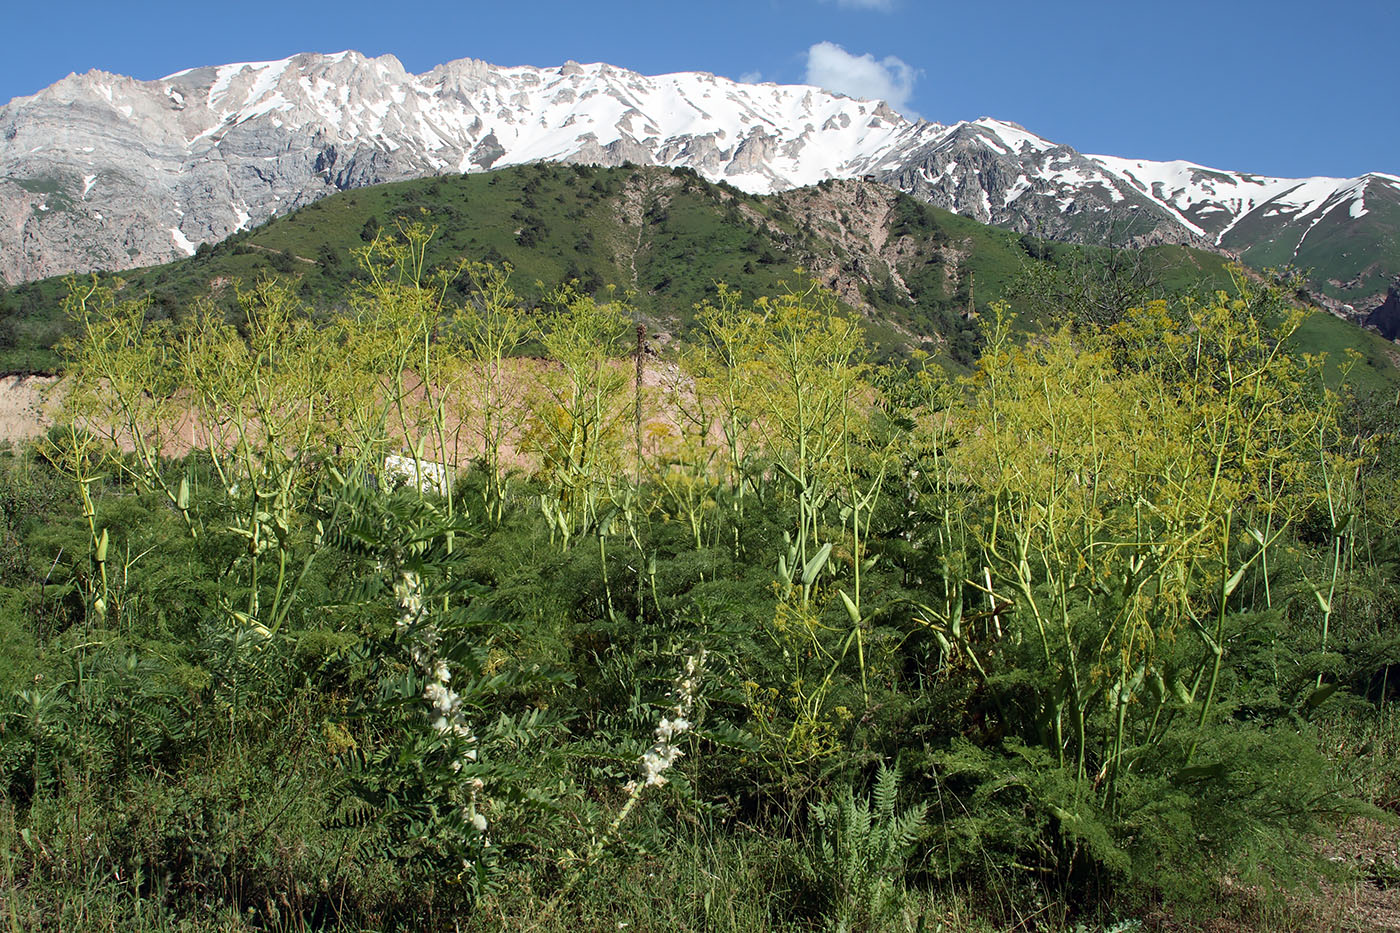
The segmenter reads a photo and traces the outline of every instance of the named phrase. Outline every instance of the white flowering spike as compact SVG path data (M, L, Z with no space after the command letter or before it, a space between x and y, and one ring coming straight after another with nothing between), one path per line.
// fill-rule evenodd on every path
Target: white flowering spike
M667 783L664 774L684 753L672 743L694 727L689 717L696 702L700 671L703 667L705 653L702 648L700 653L687 659L683 675L677 679L673 693L677 702L660 721L655 731L655 743L641 757L641 780L629 782L625 789L634 794L641 788L648 786L659 786Z
M460 774L465 762L477 762L476 737L465 716L460 695L449 687L452 677L448 662L435 654L442 635L427 619L427 607L421 578L414 571L406 571L394 582L394 592L400 611L397 627L401 637L408 642L408 652L415 666L429 678L421 696L428 706L426 713L431 729L440 734L449 734L469 747L450 763L452 774ZM476 810L476 801L484 786L480 778L472 778L470 785L470 806L463 809L462 816L483 836L487 826L486 818Z
M415 572L406 571L394 586L395 595L402 611L398 624L402 629L414 624L422 613L423 609L422 588L421 579Z

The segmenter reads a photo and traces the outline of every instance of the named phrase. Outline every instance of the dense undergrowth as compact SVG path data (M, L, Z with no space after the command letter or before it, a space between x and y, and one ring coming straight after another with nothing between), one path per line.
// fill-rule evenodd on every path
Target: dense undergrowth
M42 441L0 459L0 921L13 929L867 929L1134 928L1138 919L1244 912L1254 925L1297 923L1298 901L1281 894L1322 875L1317 836L1342 818L1396 807L1395 468L1393 443L1383 418L1353 409L1289 343L1301 317L1268 289L1140 308L1014 344L997 320L973 377L868 367L860 329L816 289L750 301L726 290L696 315L700 339L645 383L629 356L636 339L628 306L558 289L538 312L522 312L502 271L475 266L465 308L448 301L450 276L423 270L423 231L376 243L364 255L369 285L345 314L316 322L275 282L242 295L243 321L195 308L177 327L100 287L75 288L67 420ZM532 339L551 359L526 366L512 353Z

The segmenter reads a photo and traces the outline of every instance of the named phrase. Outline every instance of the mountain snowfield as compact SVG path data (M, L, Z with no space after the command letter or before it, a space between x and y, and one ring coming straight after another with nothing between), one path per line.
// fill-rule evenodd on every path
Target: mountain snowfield
M1378 188L1384 196L1400 190L1400 176L1375 173L1349 179L1318 177L1303 179L1276 178L1236 172L1226 172L1182 161L1158 162L1102 156L1089 156L1108 171L1130 183L1173 214L1185 227L1221 245L1241 219L1259 209L1264 217L1287 214L1296 220L1311 216L1315 224L1335 207L1344 207L1351 218L1358 219L1366 214L1366 193Z
M984 222L1065 239L1194 243L1249 254L1262 246L1269 262L1307 264L1309 239L1333 245L1361 230L1353 249L1318 274L1340 300L1382 293L1385 277L1400 271L1393 239L1400 226L1400 178L1376 173L1353 179L1277 179L1192 165L1084 155L1010 123L987 118L949 125L907 121L882 102L853 99L814 87L740 83L700 72L649 76L603 64L503 68L466 58L411 75L394 56L299 54L287 60L200 67L148 82L100 72L72 76L0 109L0 274L10 283L75 270L124 268L169 260L337 190L428 175L477 171L540 160L678 165L749 192L768 193L837 178L869 177Z
M746 190L765 193L852 174L910 130L909 125L885 106L836 97L816 88L742 85L713 75L688 73L650 77L600 64L584 66L571 62L558 69L498 68L468 59L450 63L423 75L408 74L393 56L369 59L347 52L329 56L231 65L182 72L156 82L174 88L191 85L202 94L202 129L188 141L192 152L216 146L230 129L269 114L274 125L292 124L375 145L390 153L405 150L438 172L465 172L535 161L600 161L629 152L648 161L705 168Z

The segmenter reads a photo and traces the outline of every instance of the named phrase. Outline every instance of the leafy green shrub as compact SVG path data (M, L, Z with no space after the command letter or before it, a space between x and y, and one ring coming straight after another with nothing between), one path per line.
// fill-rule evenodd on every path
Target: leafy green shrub
M811 805L811 852L799 857L803 873L822 895L830 919L836 930L879 928L900 905L904 888L904 870L926 821L927 805L922 803L896 813L899 794L899 771L881 763L870 799L858 800L850 786L839 789L833 800Z

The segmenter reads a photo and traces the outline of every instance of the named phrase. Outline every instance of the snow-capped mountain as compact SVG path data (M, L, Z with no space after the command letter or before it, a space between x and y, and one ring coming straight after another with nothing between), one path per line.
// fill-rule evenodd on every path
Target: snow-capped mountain
M1338 298L1367 298L1380 293L1400 265L1400 176L1375 172L1352 179L1325 178L1287 179L1216 170L1186 162L1153 162L1092 155L1092 159L1130 183L1177 219L1184 227L1208 239L1212 244L1237 252L1257 267L1290 265L1315 270L1318 288Z
M499 67L467 58L412 75L392 55L374 59L343 53L190 69L151 82L97 72L75 76L0 108L0 275L12 282L73 270L122 268L167 260L337 190L425 175L476 171L539 160L679 165L750 192L767 193L836 178L871 177L978 220L1054 237L1096 240L1111 231L1121 242L1185 242L1251 251L1264 242L1276 254L1336 229L1400 230L1400 179L1377 174L1354 179L1273 180L1179 163L1155 163L1081 154L1006 122L988 119L949 125L905 120L882 102L857 100L808 86L750 85L698 72L648 76L607 65L567 63L557 68Z

